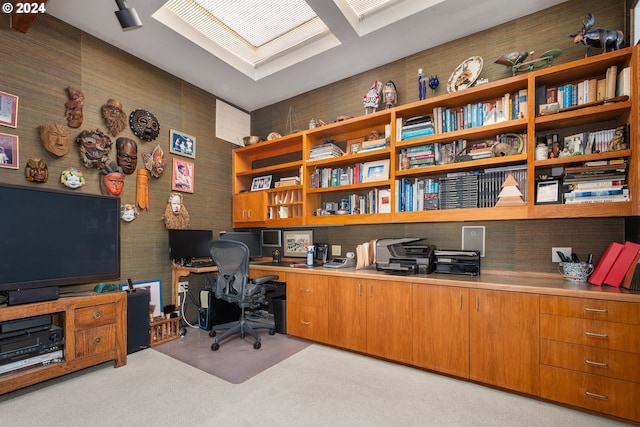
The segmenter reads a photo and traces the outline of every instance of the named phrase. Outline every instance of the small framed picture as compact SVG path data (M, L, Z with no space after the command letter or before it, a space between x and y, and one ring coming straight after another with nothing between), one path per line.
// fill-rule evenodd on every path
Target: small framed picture
M272 175L266 175L268 176L255 177L252 181L251 191L267 190L271 187Z
M8 134L0 133L0 167L7 168L16 169L18 168L19 160L18 136Z
M354 154L358 153L361 149L362 145L363 140L364 142L364 137L359 137L361 138L358 138L347 140L347 153L350 154Z
M170 152L174 154L192 158L195 158L196 150L196 139L195 137L179 131L171 129L170 132Z
M363 176L362 181L366 183L367 182L372 182L385 180L389 180L389 158L384 160L367 162L363 164Z
M307 247L313 244L313 230L285 230L283 233L283 255L286 257L306 257L307 253Z
M16 128L17 126L18 102L18 96L9 94L4 92L0 92L0 125Z
M153 316L157 317L161 316L163 308L162 301L162 281L158 279L144 282L134 282L133 285L134 289L145 289L149 290L150 294L150 306L153 306ZM128 283L124 283L119 285L119 289L122 291L128 289Z
M549 179L541 180L536 182L536 204L540 205L543 204L557 204L562 203L562 183L561 178L553 178Z
M194 163L173 158L172 190L191 193L194 193Z

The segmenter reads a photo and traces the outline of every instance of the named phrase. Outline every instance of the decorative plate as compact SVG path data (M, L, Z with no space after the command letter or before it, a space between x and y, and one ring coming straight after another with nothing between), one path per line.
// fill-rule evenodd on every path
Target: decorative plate
M447 82L447 89L448 93L454 92L471 87L475 82L481 73L483 66L483 59L478 56L473 56L462 62L453 72Z

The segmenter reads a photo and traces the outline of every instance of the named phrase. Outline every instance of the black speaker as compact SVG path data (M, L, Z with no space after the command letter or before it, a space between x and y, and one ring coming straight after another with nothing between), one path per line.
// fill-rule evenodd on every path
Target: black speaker
M150 291L145 289L138 289L128 292L127 307L127 355L149 347L149 327Z

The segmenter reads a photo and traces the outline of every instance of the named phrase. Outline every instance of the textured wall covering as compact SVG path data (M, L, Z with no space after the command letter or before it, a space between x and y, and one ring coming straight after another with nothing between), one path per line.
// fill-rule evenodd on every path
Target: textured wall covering
M165 302L169 300L170 266L166 228L161 219L171 188L171 160L174 156L169 153L169 129L180 130L197 138L197 156L195 160L195 193L184 195L184 202L190 212L192 228L227 230L231 227L231 144L215 138L215 97L177 78L47 15L40 16L26 34L10 30L8 15L0 15L0 90L20 96L18 129L0 127L0 132L18 135L20 139L20 168L16 170L0 168L0 182L26 184L24 166L28 157L44 158L49 165L50 179L43 187L65 189L59 182L59 173L70 166L81 168L89 183L80 192L99 193L98 171L82 167L76 146L63 158L54 157L42 148L37 131L38 126L52 122L65 123L64 106L67 86L79 88L86 96L83 127L71 132L73 139L82 130L105 128L99 109L110 97L121 101L127 113L139 108L150 110L159 119L161 131L157 141L139 142L139 152L150 152L159 144L170 162L163 178L150 180L151 209L142 213L134 222L122 224L122 283L129 276L135 281L162 279ZM362 97L374 79L395 81L399 91L399 104L417 100L416 69L423 68L426 76L438 74L442 83L437 93L443 93L448 75L461 61L472 55L482 55L485 60L485 71L482 76L494 80L508 76L507 68L492 63L503 52L523 49L541 51L553 48L563 48L559 63L583 57L585 47L573 45L568 35L577 30L587 11L593 11L598 26L621 28L624 24L624 1L571 0L551 9L504 24L480 35L466 37L251 113L254 134L265 135L273 130L284 133L290 107L294 110L297 128L305 128L312 117L330 121L337 115L362 115ZM482 266L508 270L553 271L555 265L550 262L550 246L572 246L578 252L600 254L609 241L624 239L624 219L597 219L530 221L498 221L479 224L487 227L487 252ZM315 239L343 245L343 252L353 250L359 242L380 237L419 236L442 248L459 248L462 226L476 222L315 228ZM133 203L135 199L135 177L127 175L122 203ZM121 135L135 138L128 128ZM203 282L205 278L192 276L189 280ZM109 159L115 160L115 148Z
M109 97L119 100L128 114L135 109L147 109L156 116L161 126L159 137L153 141L140 141L128 127L119 135L135 139L138 143L138 167L143 167L141 152L150 152L160 144L168 161L167 170L160 179L150 178L149 184L151 209L143 212L131 223L121 222L122 282L129 276L135 281L162 279L165 303L169 301L170 273L167 233L162 217L171 189L172 155L169 151L169 129L179 130L197 138L196 158L178 157L195 163L195 190L194 194L184 193L184 203L190 214L192 228L220 230L231 228L231 190L230 185L232 144L215 138L215 97L185 82L48 15L40 16L26 34L10 30L7 15L1 15L0 23L0 90L19 96L18 129L0 127L0 132L18 135L20 146L19 170L0 168L0 182L35 185L24 180L24 165L30 157L44 158L49 167L50 179L43 187L65 189L59 181L60 172L69 167L77 167L83 171L88 184L76 191L99 194L99 171L82 167L77 146L73 145L68 154L60 158L51 155L41 146L37 127L50 122L66 123L64 104L67 100L66 88L71 85L85 94L84 122L80 129L71 129L71 137L75 138L82 130L100 129L107 132L99 110ZM122 203L135 203L135 175L126 175ZM115 160L115 145L108 159Z

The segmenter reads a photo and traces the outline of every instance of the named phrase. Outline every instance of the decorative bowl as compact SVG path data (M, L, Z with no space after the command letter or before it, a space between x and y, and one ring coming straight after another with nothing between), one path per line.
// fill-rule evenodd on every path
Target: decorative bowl
M261 142L261 138L258 136L246 136L242 138L245 145L246 146L255 144Z

